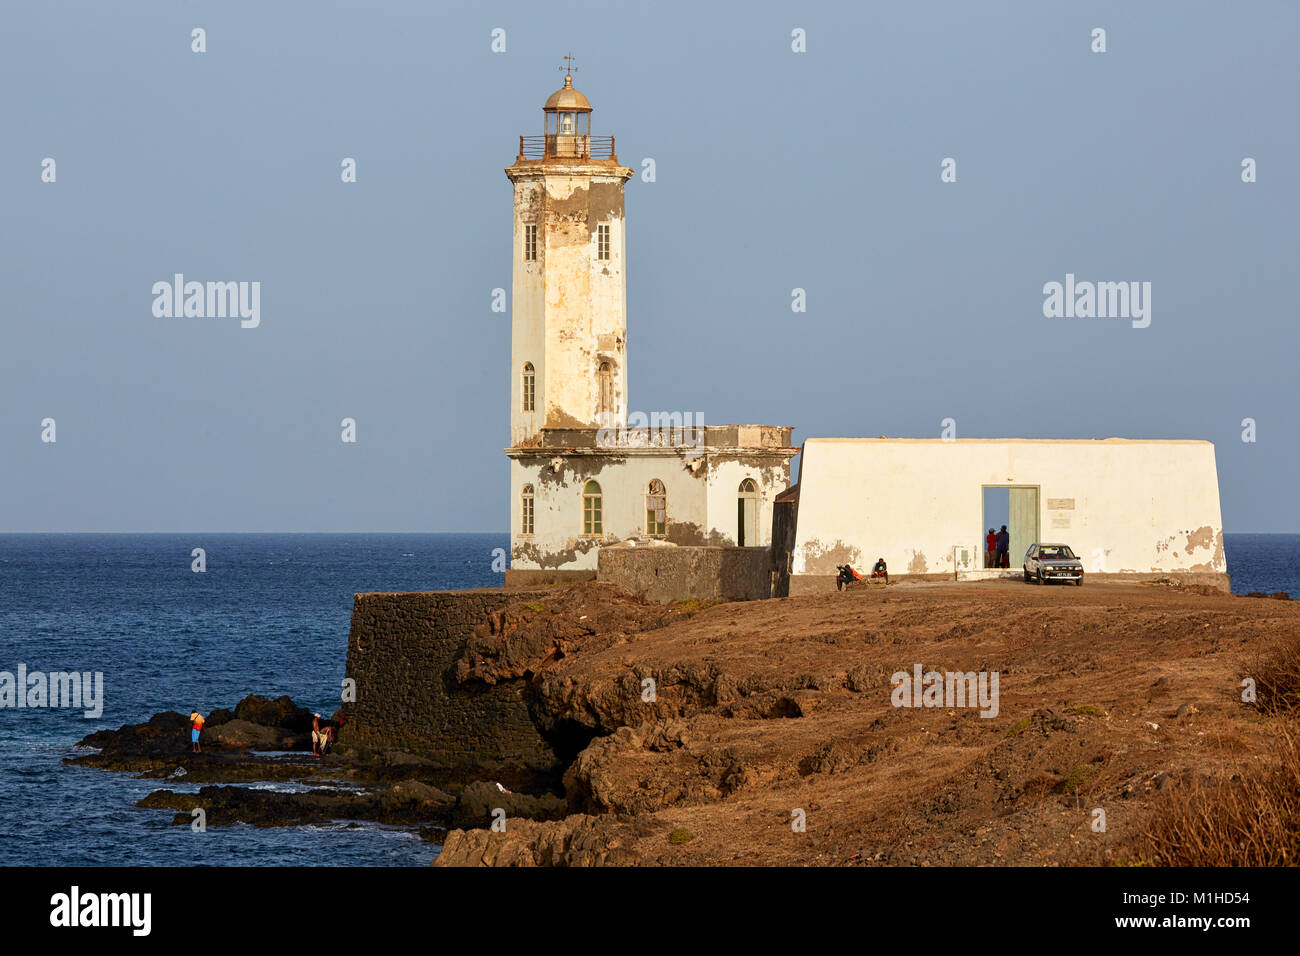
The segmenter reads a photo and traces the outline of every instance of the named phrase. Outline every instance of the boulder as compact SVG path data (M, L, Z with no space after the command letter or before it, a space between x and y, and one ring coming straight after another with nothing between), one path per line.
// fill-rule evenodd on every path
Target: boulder
M219 708L212 711L206 718L205 727L212 728L229 721L235 718L235 712L227 708Z
M239 702L235 710L235 717L240 720L268 727L282 727L298 733L310 732L314 713L305 708L297 706L289 696L285 695L273 700L257 695L249 695Z
M220 725L209 733L203 735L205 741L217 746L233 748L280 749L284 735L280 730L237 718Z
M452 826L466 828L491 827L496 809L504 810L506 819L517 818L537 820L558 819L567 811L567 801L562 797L555 795L531 796L526 794L503 792L496 782L475 781L464 788L452 816Z
M436 866L628 866L642 862L632 846L637 835L632 828L606 817L575 815L558 821L538 822L523 820L508 823L505 833L488 830L453 830L446 835L440 854L432 863Z
M407 780L392 784L383 795L383 799L390 804L417 804L443 809L450 809L457 801L455 797L435 787L416 780Z
M380 756L381 760L386 764L393 767L434 767L438 766L436 761L404 751L384 751Z
M116 730L102 730L89 735L79 742L79 746L97 747L107 754L140 756L171 753L188 747L190 722L188 715L175 712L156 713L146 724L125 725Z

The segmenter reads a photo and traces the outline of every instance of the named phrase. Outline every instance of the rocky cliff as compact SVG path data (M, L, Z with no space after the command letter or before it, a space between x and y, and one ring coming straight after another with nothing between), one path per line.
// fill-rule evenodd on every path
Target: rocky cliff
M1273 639L1300 637L1300 610L1290 602L1250 600L1207 589L1130 585L1045 589L1001 582L976 585L898 586L779 601L662 607L604 585L584 584L508 602L472 629L452 668L460 692L514 686L565 766L560 783L568 813L562 820L484 819L448 833L437 865L733 864L896 864L1099 863L1123 858L1161 800L1231 776L1246 762L1266 759L1280 727L1240 697L1241 681L1258 649ZM965 706L896 707L891 676L919 664L926 673L998 672L1000 681L996 714ZM1105 830L1095 830L1098 808L1105 812Z

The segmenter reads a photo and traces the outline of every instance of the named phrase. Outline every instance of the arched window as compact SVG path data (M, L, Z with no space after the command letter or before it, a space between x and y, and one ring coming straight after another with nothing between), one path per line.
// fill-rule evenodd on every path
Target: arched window
M532 484L524 484L521 493L521 535L530 535L534 534L534 490Z
M653 479L648 483L646 495L646 510L645 531L647 535L661 536L666 535L666 489L664 483L658 479Z
M599 363L597 376L598 388L598 406L597 410L602 422L606 422L614 410L613 381L613 370L610 362L603 361Z
M756 482L750 478L746 478L740 484L738 494L738 525L737 544L742 547L752 547L759 545L757 512L758 506L758 490Z
M595 480L590 480L584 484L583 493L583 535L602 535L602 495L600 486Z
M522 374L522 411L531 412L535 410L535 373L533 364L529 362L524 364Z

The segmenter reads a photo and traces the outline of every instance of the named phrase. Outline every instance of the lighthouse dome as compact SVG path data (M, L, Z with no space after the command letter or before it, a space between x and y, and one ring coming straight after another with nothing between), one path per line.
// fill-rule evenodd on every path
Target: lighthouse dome
M586 97L573 87L571 76L566 74L563 87L550 96L543 107L545 111L591 112L592 108Z

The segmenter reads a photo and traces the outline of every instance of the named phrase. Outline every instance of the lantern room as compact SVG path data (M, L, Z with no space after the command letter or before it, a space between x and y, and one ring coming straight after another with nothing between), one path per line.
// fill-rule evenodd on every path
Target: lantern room
M586 97L573 87L571 75L566 75L563 87L550 96L544 105L545 125L545 135L587 136L590 132L590 117L592 109Z
M571 75L566 75L563 87L550 96L544 106L545 154L550 157L569 158L586 158L590 156L590 121L592 109L586 97L573 87Z
M562 88L553 93L544 103L544 128L542 136L521 136L517 161L557 160L566 162L579 161L600 161L617 165L617 157L614 151L614 140L612 136L591 137L591 105L585 96L574 87L570 67L562 67L566 72Z

